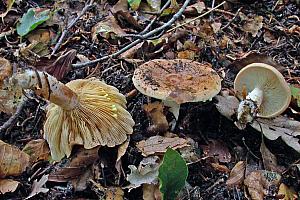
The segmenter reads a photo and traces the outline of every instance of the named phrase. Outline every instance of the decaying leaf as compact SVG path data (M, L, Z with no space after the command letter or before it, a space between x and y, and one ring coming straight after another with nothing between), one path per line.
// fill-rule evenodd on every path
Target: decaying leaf
M106 198L104 199L109 200L123 200L124 192L122 189L123 188L117 187L108 187L106 191Z
M223 163L227 163L231 161L231 155L227 146L223 142L215 140L209 140L209 144L204 146L203 144L202 148L203 146L203 151L206 156L217 157L219 161Z
M164 107L163 103L157 101L157 102L147 104L143 106L143 108L148 116L150 117L152 124L149 128L148 126L148 131L154 133L163 133L167 131L169 127L166 117L163 112Z
M187 163L193 163L199 161L201 156L199 154L197 151L199 148L198 143L193 140L194 139L188 138L187 138L189 146L184 147L179 149L179 151L181 155Z
M264 166L264 170L265 169L269 171L281 172L282 171L278 165L277 163L277 159L275 155L271 152L270 151L266 146L263 140L260 147L260 151L262 156Z
M280 199L287 200L297 200L298 198L298 196L296 192L293 188L294 187L289 187L283 183L281 183L279 187L278 195L279 195L281 196L279 197L284 196L284 197Z
M21 174L29 165L29 155L24 152L20 151L18 148L8 144L0 140L0 178L2 178L6 176L17 176Z
M265 119L259 118L250 125L258 131L261 132L261 128L264 135L266 137L271 140L277 140L280 136L282 140L289 146L293 148L298 152L300 152L300 140L296 137L298 136L299 138L300 134L300 122L298 121L292 120L286 117L282 116L279 116L273 119Z
M115 38L115 36L121 36L125 34L124 30L119 26L117 21L114 16L110 16L95 25L92 29L92 37L93 41L97 41L97 35L98 35L106 39L113 38Z
M159 189L159 185L157 184L143 184L143 200L162 200L162 195Z
M224 165L222 165L218 163L211 163L211 165L215 171L221 172L224 173L228 173L231 171Z
M216 105L217 110L221 113L220 114L224 116L228 119L232 120L232 116L236 113L239 105L239 100L234 96L230 96L228 92L226 91L223 91L222 90L221 95L218 95L213 98L217 99L218 103Z
M65 166L58 169L54 172L50 174L48 179L49 181L58 182L65 182L69 181L73 179L78 179L98 158L98 151L100 147L99 146L92 149L85 149L82 147L79 148L77 154L76 154L72 157L70 162L65 165Z
M244 31L251 33L253 37L256 37L258 33L258 31L262 28L263 24L263 17L261 16L255 16L252 18L248 18L246 19L244 24L243 27Z
M0 179L0 194L4 194L8 192L14 192L17 188L19 184L19 182L17 181L15 181L11 179Z
M35 30L31 32L31 33L26 36L27 38L30 42L30 43L34 43L41 42L45 44L49 44L51 40L51 31L46 29L37 29L39 30Z
M46 193L50 190L47 188L45 188L43 187L48 180L48 175L43 175L39 181L35 180L34 181L32 185L32 190L28 197L24 198L27 199L28 199L40 193Z
M26 46L22 46L20 49L20 55L32 63L33 63L37 62L40 58L45 56L49 54L49 50L47 44L46 44L42 42L34 42Z
M153 136L145 140L141 141L137 143L137 147L142 153L142 155L147 156L157 153L157 154L161 154L167 151L167 148L178 149L178 148L182 148L186 146L188 146L188 142L186 139L177 137L170 138L161 136Z
M281 176L275 172L268 171L264 170L258 170L251 172L246 178L243 183L247 186L251 199L259 200L263 200L265 195L267 195L270 187L273 186L277 187L278 186L281 179Z
M133 165L129 165L128 167L130 168L131 172L127 177L127 179L131 184L130 188L134 187L133 188L141 186L141 185L146 183L149 184L155 184L157 183L159 164L160 166L160 160L158 156L151 156L146 158L145 158L142 160L137 168Z
M47 143L44 139L38 139L36 140L32 140L28 143L26 145L23 149L22 151L30 155L30 163L34 163L40 160L49 160L50 156L50 150Z
M197 15L202 13L202 12L206 7L204 2L202 1L197 1L196 3L189 6L185 9L184 14L191 15Z
M240 186L243 182L245 177L246 163L245 161L239 161L234 167L231 171L228 180L226 181L226 185L231 188L232 187L236 186Z

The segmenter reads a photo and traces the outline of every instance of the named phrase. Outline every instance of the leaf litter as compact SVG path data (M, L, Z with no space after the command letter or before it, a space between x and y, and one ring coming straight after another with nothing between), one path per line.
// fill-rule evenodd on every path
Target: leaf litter
M300 147L298 130L299 116L298 92L299 78L299 25L297 21L300 12L298 1L225 1L191 1L178 19L162 30L154 32L164 25L184 6L185 1L95 1L3 1L0 13L3 23L0 27L0 56L11 61L15 72L28 67L48 72L64 83L80 78L95 77L118 88L127 98L127 106L135 121L134 134L119 147L102 147L85 151L80 147L75 146L71 158L63 160L57 163L52 161L46 144L40 140L43 136L44 115L47 102L31 94L25 94L30 98L15 119L13 114L10 124L0 128L0 139L6 142L4 158L16 160L17 170L11 172L1 171L0 190L3 198L27 197L32 189L33 198L46 199L76 198L137 199L161 199L166 193L157 182L141 181L154 169L152 178L157 177L158 164L147 169L150 163L146 160L154 157L161 161L168 148L176 149L187 163L189 175L186 181L185 188L179 197L195 199L210 199L214 198L229 199L248 196L259 199L267 197L290 199L297 198L299 189L299 176L298 163ZM131 79L134 69L146 61L159 58L164 59L184 58L202 62L209 62L223 79L222 87L223 91L212 102L198 103L188 103L181 106L180 117L172 133L169 132L172 115L158 102L135 91ZM241 95L233 92L233 80L238 71L248 64L258 61L272 65L282 73L291 87L293 99L291 105L284 114L273 119L257 119L242 132L233 125ZM125 189L131 182L125 179L131 173L131 167L137 175L136 182L142 182L139 187L130 190ZM0 126L10 118L10 114L0 113ZM82 63L91 62L98 58L102 61L83 67ZM265 173L276 178L273 180L265 180ZM144 165L144 172L140 172L140 165ZM134 43L134 48L123 49ZM152 30L155 34L145 37ZM220 6L213 11L209 9L216 6ZM18 149L24 148L28 155ZM246 186L246 191L234 187L240 188ZM121 57L110 56L115 53ZM261 134L265 137L262 143Z

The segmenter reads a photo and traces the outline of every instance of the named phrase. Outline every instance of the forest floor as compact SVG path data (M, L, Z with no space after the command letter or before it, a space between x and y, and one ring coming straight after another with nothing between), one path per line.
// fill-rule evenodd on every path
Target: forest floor
M209 1L191 0L178 19L168 27L142 39L139 44L130 48L128 46L141 36L140 32L148 33L168 22L183 5L185 1L142 1L138 7L128 6L127 0L107 0L91 2L80 0L43 1L43 0L15 1L0 1L0 13L4 13L9 3L15 2L0 24L0 56L10 61L15 69L31 67L40 70L52 69L54 61L61 68L53 70L63 83L78 79L95 77L117 88L127 99L127 108L136 123L128 147L122 158L121 167L115 167L119 147L101 147L94 160L83 158L80 167L72 168L69 161L83 150L75 146L70 158L54 163L46 159L36 159L21 175L5 177L19 182L18 187L14 192L0 193L0 199L24 199L31 193L34 182L49 174L49 181L42 187L50 189L46 192L39 192L30 199L142 199L146 189L141 186L133 189L124 189L129 183L125 176L130 174L129 164L138 166L144 157L136 144L157 135L167 138L185 138L193 148L193 155L198 159L191 161L187 159L189 174L187 180L189 186L179 195L178 199L250 199L251 189L237 179L230 188L227 181L233 168L240 161L244 161L244 167L248 171L270 169L270 164L266 163L265 151L261 149L262 133L249 126L240 131L232 121L221 115L216 107L217 99L207 102L186 103L181 105L179 118L172 133L158 133L148 128L153 124L149 115L144 109L144 105L158 100L144 95L135 89L132 79L135 68L141 64L154 59L174 59L178 58L210 63L212 67L222 78L222 90L233 91L233 82L237 73L248 63L257 62L271 63L282 73L289 84L300 87L300 18L300 2L290 0L275 0L253 1L249 0ZM28 142L43 139L43 126L46 116L46 101L30 93L30 99L26 100L16 118L6 128L2 125L10 119L11 115L0 112L0 139L5 142L22 150ZM300 149L292 148L280 138L273 140L264 139L265 146L274 156L273 160L281 177L280 183L285 185L285 199L300 199ZM15 30L18 22L30 8L39 8L43 11L48 9L55 14L21 39ZM281 199L279 185L272 187L262 187L265 191L258 189L258 196L267 199ZM300 122L299 108L293 104L281 115ZM170 3L162 17L156 13L165 3ZM173 117L166 107L162 110L170 123ZM89 62L98 58L104 58L99 62L85 66L78 63ZM83 15L71 27L66 28L82 11ZM55 47L64 29L66 34L57 48ZM70 173L56 175L58 170L67 169ZM299 144L300 134L292 139ZM114 193L117 187L124 196ZM149 30L145 29L152 19L153 22ZM212 12L210 8L223 4ZM124 47L128 47L127 51L119 52ZM241 169L244 173L240 172L244 178L245 169ZM190 19L194 21L182 25ZM153 196L147 199L160 199ZM161 156L161 151L154 154ZM104 56L117 54L111 57Z

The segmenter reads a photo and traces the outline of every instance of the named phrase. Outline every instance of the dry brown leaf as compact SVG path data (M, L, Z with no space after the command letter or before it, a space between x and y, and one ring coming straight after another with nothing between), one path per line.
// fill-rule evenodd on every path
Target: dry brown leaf
M184 10L184 14L187 15L196 15L201 14L204 9L206 8L205 3L201 1L197 1L196 3L189 6L186 6L188 7Z
M231 161L231 155L228 148L226 144L221 141L213 140L209 140L209 144L207 145L202 145L203 151L206 156L209 156L218 158L219 161L223 163L227 163Z
M297 200L298 198L298 196L295 190L291 187L289 187L283 183L281 183L279 187L278 195L283 196L285 197L281 199L285 200Z
M148 156L154 154L162 154L166 152L167 148L178 149L178 148L182 148L188 146L188 141L185 139L177 137L171 138L169 138L161 136L153 136L145 140L141 141L136 144L137 148L141 151L143 156Z
M211 26L213 29L214 33L217 33L220 29L222 25L222 23L216 22L215 22L211 24Z
M19 182L17 181L15 181L11 179L0 179L0 194L4 194L8 192L14 192L17 188L19 184Z
M162 194L159 189L159 185L157 184L143 184L143 200L162 200Z
M195 56L195 52L190 50L186 50L178 52L177 57L177 58L181 59L185 59L194 60Z
M236 113L239 105L239 100L234 96L230 96L228 92L224 91L220 93L222 94L221 95L217 95L215 98L218 102L216 105L217 110L221 113L220 114L224 116L228 119L232 120L232 116Z
M29 36L28 34L27 39L31 42L29 43L39 42L46 43L44 44L49 44L51 39L51 34L50 30L46 29L37 29L39 30L35 30L29 33Z
M253 37L256 37L258 33L258 31L262 28L263 24L263 17L261 16L255 16L254 18L250 19L246 19L246 21L243 26L244 31L251 33Z
M98 151L100 147L99 146L92 149L85 149L82 147L79 148L77 154L73 155L70 162L66 164L66 166L60 168L56 171L50 174L48 179L49 181L58 182L66 182L71 180L80 178L80 176L84 174L87 169L98 159Z
M300 122L298 121L292 120L286 117L282 116L279 116L273 119L265 119L259 118L250 125L258 131L261 132L261 128L262 129L264 136L271 140L277 140L280 136L282 140L288 145L293 148L298 152L300 152L300 141L298 137L300 136Z
M46 193L50 190L47 188L45 188L43 187L48 180L48 175L43 175L39 181L35 180L32 185L32 190L28 197L24 198L27 199L28 199L40 193Z
M266 30L263 36L265 42L269 43L276 44L277 40L276 38L270 31Z
M264 167L264 169L269 171L282 172L282 171L278 165L277 163L277 159L275 155L270 152L270 151L266 146L263 140L260 147L260 153L261 151Z
M117 21L114 16L108 16L108 17L95 25L92 29L92 37L93 41L97 41L97 36L99 35L102 37L106 39L113 38L116 36L120 36L125 34L124 30L119 26Z
M164 107L163 103L156 101L158 102L150 103L148 104L143 106L143 108L148 116L150 117L152 124L147 130L152 133L164 133L168 130L169 126L166 117L163 112Z
M281 176L275 172L268 171L264 170L257 170L252 172L248 175L244 181L244 183L247 187L252 200L263 200L265 195L267 195L270 187L276 187L278 186L281 179Z
M226 185L231 188L232 187L236 186L240 186L243 182L245 177L246 162L244 161L239 161L234 167L231 171L228 180L226 181Z
M224 165L222 165L218 163L211 163L211 164L214 169L215 170L219 172L225 173L229 173L231 171Z
M21 174L29 165L29 155L19 150L18 148L8 144L0 140L0 178L2 178L6 176L17 176Z
M49 160L50 156L50 150L47 143L44 139L38 139L36 140L32 140L28 143L26 145L23 149L22 151L30 155L30 163L34 163L41 160Z
M108 187L106 191L106 198L104 199L109 200L123 200L124 192L122 189L123 188L117 187Z

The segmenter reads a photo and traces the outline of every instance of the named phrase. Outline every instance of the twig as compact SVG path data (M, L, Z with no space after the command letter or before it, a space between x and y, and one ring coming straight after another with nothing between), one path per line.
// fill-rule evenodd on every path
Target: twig
M222 2L222 3L211 9L201 15L194 18L188 21L173 28L167 31L168 32L170 32L176 29L192 22L198 19L199 19L215 10L217 8L223 5L224 3L225 5L225 1Z
M223 27L220 29L222 30L226 29L228 26L229 28L229 26L235 19L238 15L239 13L243 8L244 7L240 7L237 11L232 19Z
M73 27L76 23L85 13L88 9L93 3L93 0L90 0L85 6L78 16L69 23L64 29L60 37L58 42L56 44L51 54L51 56L55 54L55 53L59 48L63 41L63 40L69 29Z
M251 155L257 159L260 160L260 158L254 154L248 146L245 141L245 139L243 136L242 141L243 143L246 148Z
M72 64L72 67L77 69L83 67L99 62L110 58L114 58L118 56L128 50L141 42L146 39L153 36L157 33L162 33L160 32L164 31L174 23L182 14L185 9L188 5L190 1L191 0L186 0L182 7L180 9L168 22L157 28L147 33L143 34L139 36L141 38L137 39L128 45L124 47L117 52L113 54L102 57L94 60L83 63L76 64Z
M24 106L28 101L28 99L29 98L25 97L27 99L25 99L19 104L15 113L0 127L0 133L4 131L12 125L14 121L18 118L21 113L22 110Z

